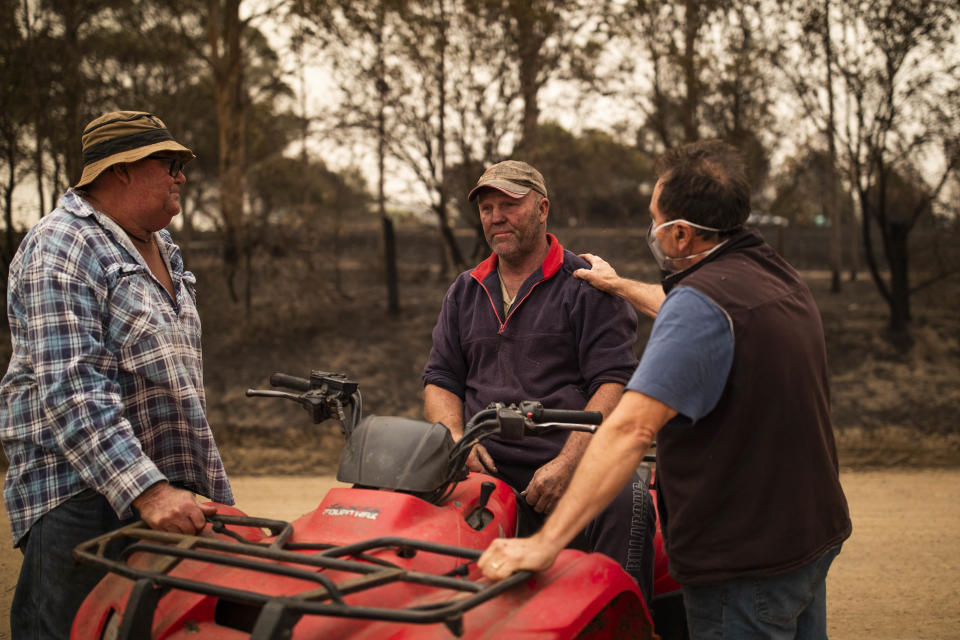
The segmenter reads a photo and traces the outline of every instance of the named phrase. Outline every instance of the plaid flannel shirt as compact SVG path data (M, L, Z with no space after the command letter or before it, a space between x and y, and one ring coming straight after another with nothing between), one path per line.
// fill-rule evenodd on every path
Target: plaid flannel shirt
M181 252L165 230L155 235L174 283L175 301L153 275L122 229L70 189L61 199L57 209L38 223L24 239L11 264L7 304L13 352L7 372L0 383L0 437L10 464L3 493L16 545L40 516L88 487L104 495L121 519L132 516L132 500L156 482L166 479L222 503L233 504L233 496L206 417L202 373L201 330L194 297L195 276L183 268Z

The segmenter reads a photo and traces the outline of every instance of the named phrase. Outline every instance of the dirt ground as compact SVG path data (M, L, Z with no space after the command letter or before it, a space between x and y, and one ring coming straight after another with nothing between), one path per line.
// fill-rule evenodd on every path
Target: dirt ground
M830 571L828 582L828 620L830 637L841 640L947 640L960 638L960 499L960 470L937 470L871 471L842 471L841 478L850 506L855 531ZM246 476L233 479L239 507L248 513L279 519L292 519L314 508L329 487L337 484L328 476ZM10 549L9 529L5 514L0 518L0 639L9 638L8 611L20 562L19 552Z

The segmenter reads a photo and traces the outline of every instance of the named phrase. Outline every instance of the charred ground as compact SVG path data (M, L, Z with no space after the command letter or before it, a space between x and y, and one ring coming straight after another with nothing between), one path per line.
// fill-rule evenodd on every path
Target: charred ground
M398 235L401 314L386 314L384 275L376 227L354 228L340 240L345 248L337 264L327 257L327 249L289 239L274 244L255 258L250 310L229 298L216 248L187 247L186 264L198 275L200 312L204 325L205 378L210 419L230 474L329 473L336 465L342 442L338 427L332 422L312 426L306 413L289 403L268 399L248 399L243 394L248 387L266 387L270 373L277 371L306 376L312 368L343 373L360 383L366 413L419 417L421 402L420 374L429 351L431 330L453 271L441 273L436 231L420 228L401 228ZM915 294L913 301L913 349L898 352L886 339L887 307L864 269L854 281L845 280L840 294L831 293L829 273L824 270L823 237L813 233L769 234L769 239L802 271L822 311L831 373L834 414L842 465L855 468L886 466L960 466L960 275L949 276ZM568 249L600 254L626 276L652 280L656 275L640 230L553 230ZM939 270L941 264L919 260L917 281ZM641 351L653 322L642 318L638 330L637 352ZM10 341L4 335L0 347L0 365L7 362ZM474 239L468 231L460 236L468 253Z
M421 406L420 375L430 347L430 335L444 294L455 273L442 274L437 264L440 251L433 232L403 228L400 235L400 269L401 315L393 317L386 314L384 277L374 228L341 261L338 288L335 266L314 256L311 266L303 252L287 251L262 261L251 315L246 315L225 299L215 272L201 273L204 289L201 311L205 327L206 375L211 418L231 471L241 473L317 472L334 469L342 443L335 424L311 426L304 411L278 401L243 398L247 386L262 385L273 370L305 375L312 369L343 372L361 384L366 412L419 417ZM770 238L802 271L821 307L831 370L834 414L843 465L860 468L891 465L952 466L960 463L960 276L947 277L914 296L913 349L900 352L886 340L887 307L867 273L861 270L855 281L844 280L840 294L831 293L829 273L817 264L823 250L817 233ZM657 276L639 230L557 230L557 235L568 249L601 254L625 275L650 280ZM642 350L653 321L639 320L637 351ZM471 243L469 234L462 235L465 248Z

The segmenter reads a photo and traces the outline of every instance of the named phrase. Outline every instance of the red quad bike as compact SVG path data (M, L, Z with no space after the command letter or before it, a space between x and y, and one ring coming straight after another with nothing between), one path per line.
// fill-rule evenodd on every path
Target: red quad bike
M678 586L666 575L666 561L658 525L654 605L656 626L635 582L608 556L566 548L549 570L539 573L519 572L498 583L485 580L474 562L494 538L517 535L518 526L517 494L508 484L485 474L467 472L465 461L472 446L492 434L515 440L544 429L594 430L602 416L594 412L544 409L539 403L494 404L474 415L456 445L443 425L396 417L362 416L362 403L357 384L338 374L314 371L308 379L274 373L270 384L294 391L248 390L246 395L285 398L305 406L315 423L338 418L347 439L336 478L352 487L331 489L317 508L291 523L248 516L222 504L200 536L153 531L140 522L78 545L74 557L110 572L81 605L72 629L73 640L314 639L448 638L601 639L676 637L684 622ZM127 544L117 560L107 556L107 545Z

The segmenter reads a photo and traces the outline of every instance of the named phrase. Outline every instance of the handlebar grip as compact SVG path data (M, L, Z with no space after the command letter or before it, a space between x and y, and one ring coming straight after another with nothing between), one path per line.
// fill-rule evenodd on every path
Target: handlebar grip
M269 381L272 386L284 387L304 392L309 391L311 387L310 380L303 378L282 373L273 373L270 377Z
M562 409L540 409L529 416L534 422L554 422L597 425L601 424L603 417L601 412L595 411L574 410Z

